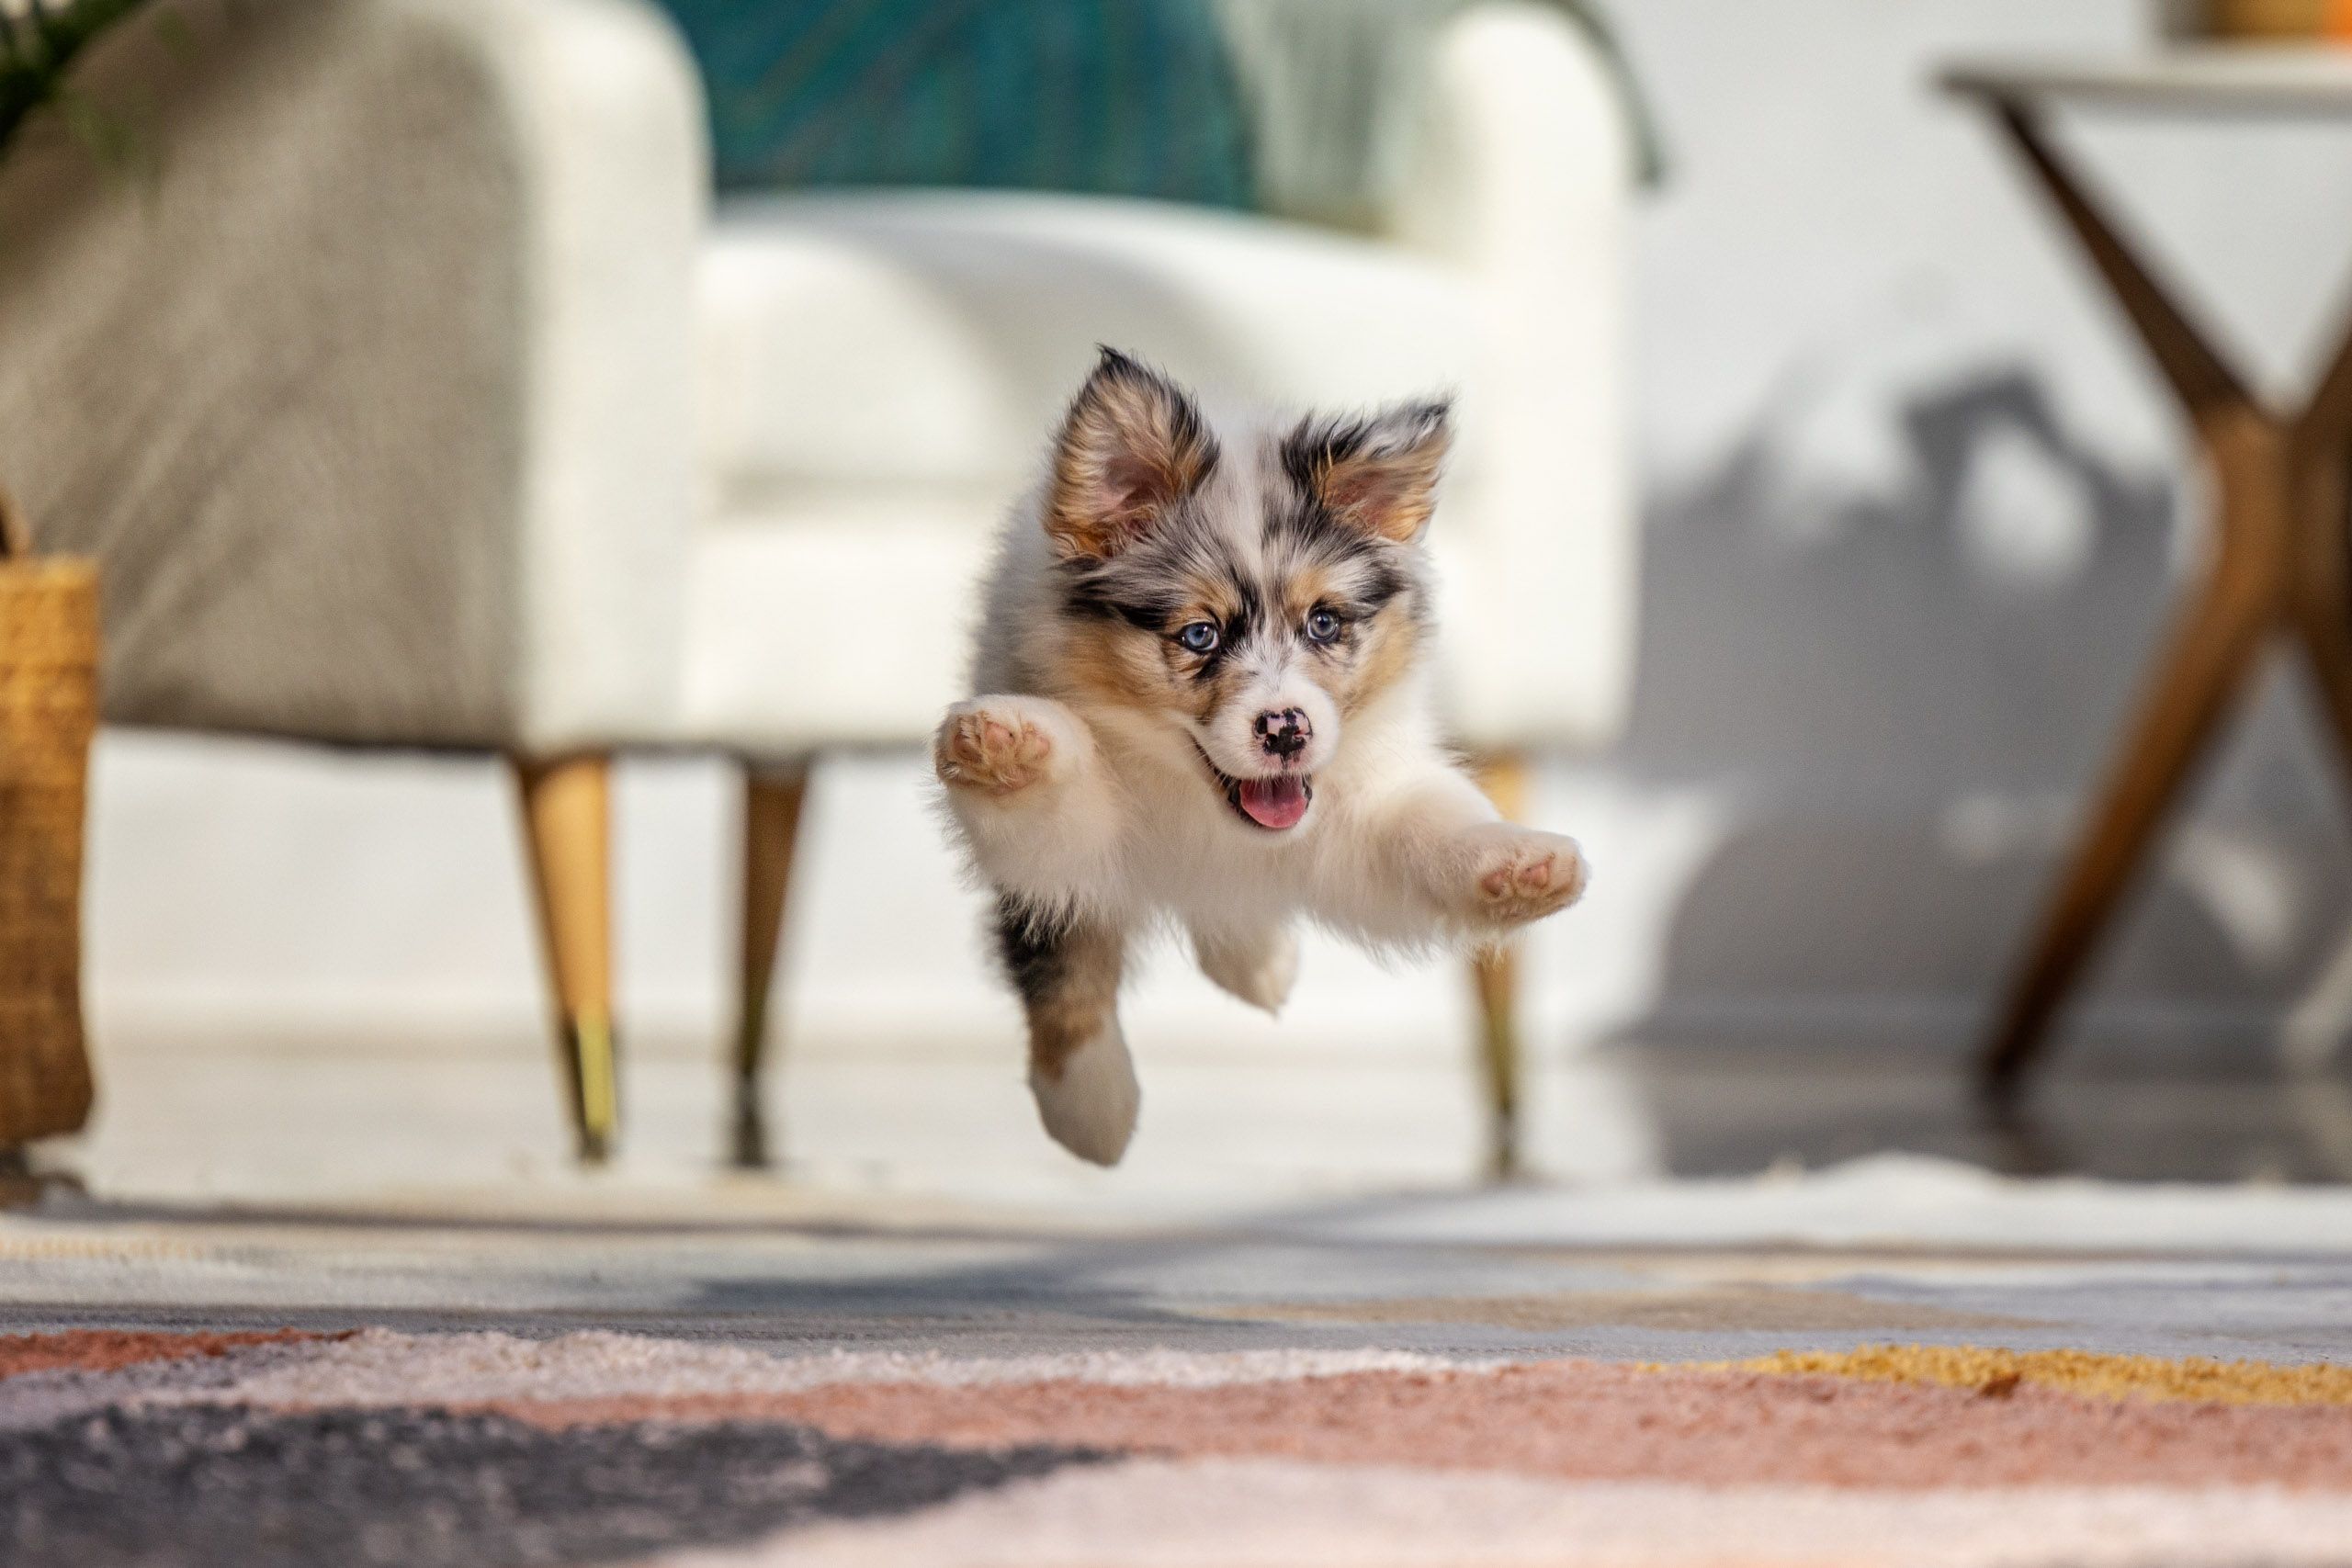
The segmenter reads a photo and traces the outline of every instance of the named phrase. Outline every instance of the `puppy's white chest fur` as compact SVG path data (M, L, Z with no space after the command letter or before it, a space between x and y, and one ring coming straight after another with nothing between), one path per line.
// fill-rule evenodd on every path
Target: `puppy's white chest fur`
M1196 758L1125 743L1117 728L1089 728L1116 807L1115 827L1123 874L1106 894L1102 914L1135 928L1170 917L1194 933L1258 932L1304 918L1379 945L1412 946L1445 939L1451 913L1415 881L1382 874L1374 838L1395 778L1359 761L1358 750L1393 755L1429 731L1406 714L1367 715L1344 752L1315 780L1306 817L1279 833L1254 825L1234 810L1212 773Z

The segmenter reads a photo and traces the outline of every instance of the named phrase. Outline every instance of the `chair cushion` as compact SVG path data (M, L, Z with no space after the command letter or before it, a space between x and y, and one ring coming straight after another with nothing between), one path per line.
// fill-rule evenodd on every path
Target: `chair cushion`
M689 564L684 728L690 735L724 735L740 750L786 755L819 746L902 743L926 734L962 685L978 581L1000 520L1038 472L1052 429L1104 341L1145 355L1195 387L1282 404L1348 406L1458 386L1469 338L1465 299L1454 279L1396 249L1269 220L1156 203L1009 193L883 192L746 199L724 208L704 269L701 435L716 495Z
M1033 471L1059 413L1105 342L1142 355L1201 389L1283 402L1352 404L1455 385L1464 373L1466 301L1453 278L1392 248L1328 231L1171 204L1024 193L879 192L862 195L749 197L724 205L704 267L702 417L707 470L718 478L722 513L732 497L846 482L985 490L1001 504Z
M786 759L825 747L907 744L929 734L946 705L962 695L971 629L990 540L977 506L922 507L909 498L886 494L863 501L843 496L826 527L813 514L763 515L706 530L689 559L682 721L689 737L723 737L737 750Z
M934 494L879 487L838 492L799 508L742 514L703 530L689 560L679 739L699 743L719 737L737 752L785 760L829 748L902 746L928 737L947 704L966 694L973 628L980 609L978 588L1006 502L1003 496ZM1477 633L1482 620L1467 614L1490 579L1473 558L1441 538L1437 547L1442 617ZM1520 669L1530 649L1541 649L1548 623L1541 618L1502 629L1504 671Z

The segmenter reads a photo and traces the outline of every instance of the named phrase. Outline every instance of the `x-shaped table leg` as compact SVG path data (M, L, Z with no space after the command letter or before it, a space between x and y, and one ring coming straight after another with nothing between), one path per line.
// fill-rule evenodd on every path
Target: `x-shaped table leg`
M2044 1044L2052 1019L2086 964L2161 824L2276 635L2301 649L2314 677L2331 731L2352 764L2352 559L2347 559L2346 457L2352 447L2352 331L2302 412L2289 416L2264 407L2174 305L2051 149L2024 105L2002 103L1999 118L2107 282L2182 403L2215 482L2217 505L2211 556L2202 581L2175 623L2088 819L2007 992L1978 1066L1986 1091L2007 1100Z

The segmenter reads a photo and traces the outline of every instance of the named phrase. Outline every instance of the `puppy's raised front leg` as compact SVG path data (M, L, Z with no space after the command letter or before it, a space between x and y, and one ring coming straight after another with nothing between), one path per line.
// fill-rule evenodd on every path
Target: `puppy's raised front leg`
M934 736L933 759L938 778L955 790L1009 803L1041 784L1051 786L1066 783L1084 771L1092 750L1083 726L1065 705L1046 698L1019 694L994 694L977 697L951 705Z
M1412 880L1446 921L1474 936L1499 936L1521 925L1560 910L1579 897L1587 883L1587 868L1577 843L1562 835L1498 819L1493 807L1472 781L1453 768L1435 766L1396 791L1375 818L1374 841L1387 863Z
M1016 895L1033 908L1082 908L1116 877L1112 861L1117 841L1117 798L1105 777L1091 733L1071 710L1049 699L1009 694L978 697L950 707L933 739L934 769L977 869L1000 890Z
M1290 993L1299 967L1296 934L1287 927L1276 925L1257 929L1193 929L1192 936L1200 968L1210 980L1232 996L1271 1014L1278 1013Z
M1080 1157L1105 1167L1118 1162L1135 1130L1140 1094L1116 1017L1115 1002L1124 958L1125 934L1106 926L1030 913L1008 897L999 906L998 931L1001 956L1023 1004L1029 1031L1030 1084L1045 1128L1057 1142Z

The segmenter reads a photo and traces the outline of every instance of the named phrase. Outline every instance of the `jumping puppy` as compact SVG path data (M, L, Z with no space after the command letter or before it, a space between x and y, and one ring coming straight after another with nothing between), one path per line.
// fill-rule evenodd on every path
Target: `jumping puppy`
M1077 1156L1106 1165L1119 1160L1135 1129L1139 1094L1114 1005L1128 947L1157 924L1183 926L1206 976L1233 995L1272 1012L1286 999L1297 967L1294 925L1302 917L1380 949L1480 946L1566 906L1583 890L1586 871L1572 840L1504 822L1440 743L1422 679L1430 626L1424 536L1450 435L1444 401L1404 403L1364 416L1212 425L1189 394L1137 361L1107 348L1064 419L1045 482L1013 514L988 588L975 667L977 696L950 709L935 738L934 762L954 822L977 873L997 892L1000 949L1028 1016L1032 1088L1047 1133Z

